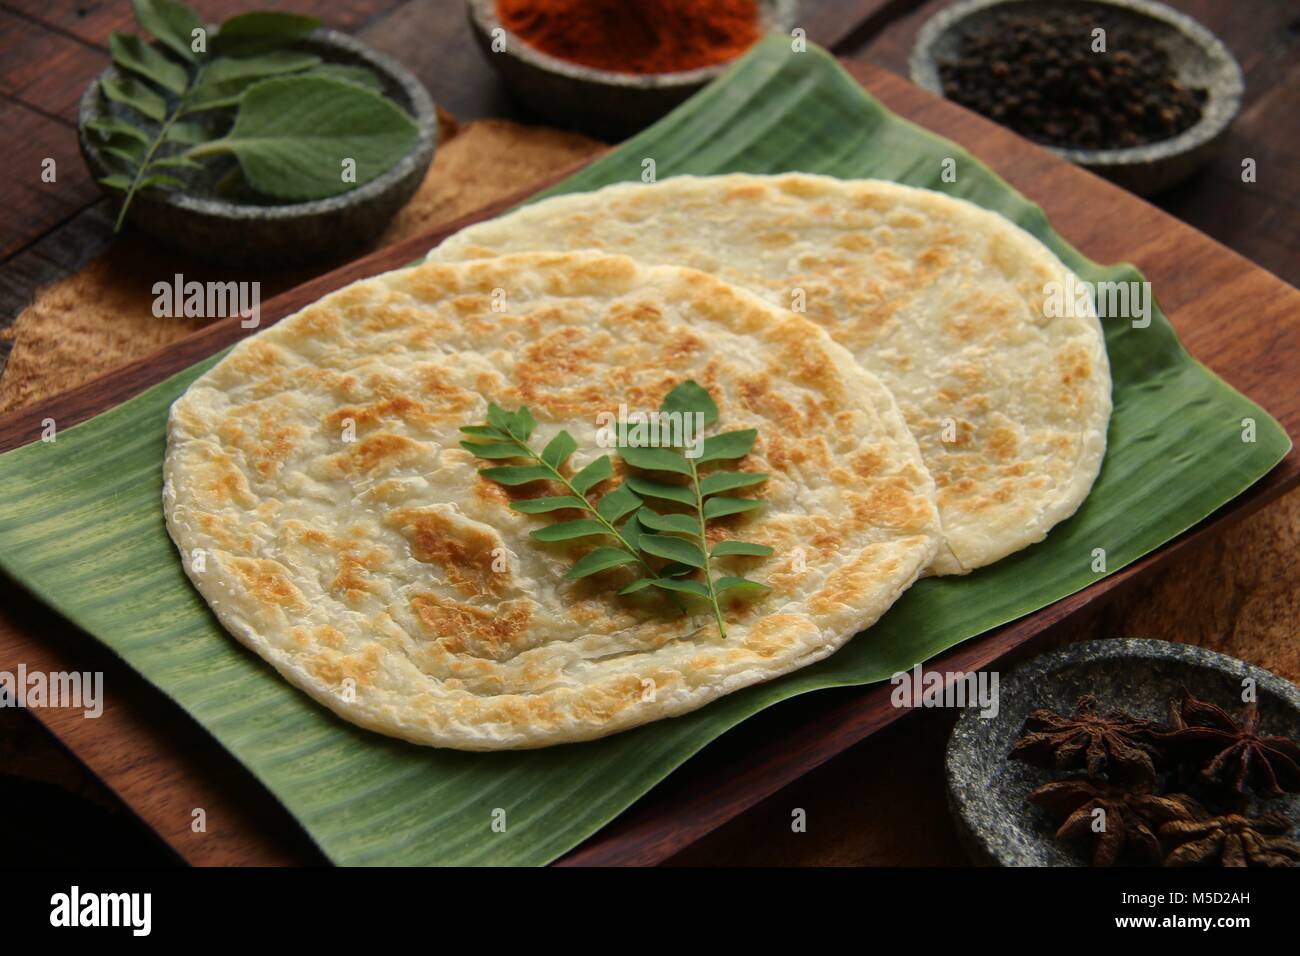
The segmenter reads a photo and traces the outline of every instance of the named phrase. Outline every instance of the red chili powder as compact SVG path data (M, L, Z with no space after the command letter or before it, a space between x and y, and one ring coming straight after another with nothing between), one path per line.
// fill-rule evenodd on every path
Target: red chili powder
M644 74L685 71L729 61L747 50L759 37L759 20L756 0L497 0L497 15L504 27L531 45L557 58L610 71Z

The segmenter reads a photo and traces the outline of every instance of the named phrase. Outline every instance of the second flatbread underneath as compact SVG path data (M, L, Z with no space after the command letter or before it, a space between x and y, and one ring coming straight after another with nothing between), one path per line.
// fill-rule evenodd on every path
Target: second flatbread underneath
M945 541L932 570L940 574L966 573L1042 539L1053 526L1073 514L1090 490L1104 455L1111 403L1109 368L1101 328L1091 306L1049 319L1044 289L1051 283L1074 290L1072 273L1038 240L1003 217L942 193L874 180L843 180L800 174L761 176L735 174L715 177L684 176L547 199L452 235L429 255L432 260L448 261L541 249L595 249L634 256L643 262L695 267L754 291L780 307L802 309L892 390L936 482Z

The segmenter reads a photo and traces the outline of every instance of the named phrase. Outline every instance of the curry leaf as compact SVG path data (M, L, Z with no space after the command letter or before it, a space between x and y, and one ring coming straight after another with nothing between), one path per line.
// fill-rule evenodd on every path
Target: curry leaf
M601 498L596 507L597 513L611 523L615 523L641 505L641 499L625 484L621 484Z
M648 470L667 471L685 475L689 474L690 470L680 454L666 448L631 447L619 448L619 455L630 465L637 468Z
M113 118L100 116L87 121L85 126L96 131L106 138L121 136L129 137L147 146L150 141L148 136L144 132L129 124Z
M136 189L145 189L153 187L166 187L171 188L183 185L181 181L173 177L162 175L153 175L142 178L136 184Z
M235 123L227 137L192 148L191 157L227 152L235 155L249 183L260 192L284 200L309 200L333 196L353 188L353 181L342 174L351 168L357 184L370 181L392 166L414 146L419 134L415 122L390 100L353 84L321 76L277 77L256 83L243 94Z
M166 101L159 95L139 81L130 77L113 78L105 77L100 82L101 88L109 100L130 107L148 118L162 123L167 115Z
M184 68L135 36L112 32L109 39L109 46L112 59L117 66L151 81L178 96L184 93L188 84L188 74Z
M538 514L570 508L584 509L588 507L584 499L571 495L562 495L523 500L510 503L511 509L524 514Z
M461 441L460 445L477 457L487 459L509 459L519 457L521 453L519 448L516 444L509 442L479 442Z
M549 480L552 476L551 471L543 466L505 466L479 470L479 475L504 485L515 486L541 480Z
M355 84L378 93L384 92L384 83L375 73L365 68L347 64L327 63L322 64L307 71L306 75L324 76Z
M511 434L515 419L513 415L494 402L490 402L488 408L487 415L490 426L507 436ZM481 428L483 426L468 426Z
M102 147L102 151L117 158L125 163L127 169L134 169L142 159L146 147L134 141L126 141L118 140L110 143Z
M537 540L547 542L564 541L594 535L603 535L607 533L606 527L603 523L590 519L576 519L551 525L532 531L529 535Z
M638 476L631 476L626 479L626 484L639 495L666 500L674 501L682 504L695 505L695 499L693 491L685 485L675 485L652 481Z
M571 482L576 490L581 494L585 494L601 482L611 477L613 473L612 465L609 456L601 456L590 463L573 476Z
M194 145L210 138L201 125L190 122L173 122L164 135L165 141L186 145Z
M729 576L722 576L715 581L713 586L716 594L731 590L744 590L748 591L761 590L769 590L767 585L741 577Z
M704 503L704 515L707 520L745 512L762 507L763 502L753 499L730 497L713 497Z
M271 39L282 41L302 39L321 25L321 21L313 17L268 10L251 12L231 17L222 23L216 38L224 43L255 39Z
M636 562L638 559L635 555L620 549L609 547L602 547L596 549L584 556L566 573L565 577L570 580L575 580L583 578L604 570Z
M692 380L686 380L670 391L661 404L661 411L691 414L699 413L703 415L703 421L706 426L712 424L718 419L718 408L707 390Z
M719 471L711 474L702 479L700 483L701 495L706 496L759 484L767 480L768 475L760 473Z
M698 581L691 579L669 578L662 578L647 582L665 590L684 592L707 599L711 597L708 587Z
M153 160L150 164L150 169L186 169L194 171L204 170L202 164L186 157L177 155Z
M577 448L577 443L567 431L561 431L545 446L541 454L543 462L557 471Z
M727 540L720 543L714 547L711 553L711 557L738 556L748 556L759 557L768 556L775 553L770 546L734 540Z
M176 0L132 0L137 22L167 47L187 60L196 61L198 56L193 49L194 30L206 29L204 22L192 9Z
M699 531L698 520L684 514L660 514L644 506L638 513L638 519L642 525L652 530L697 535Z
M742 458L751 451L757 437L757 432L753 429L745 429L712 436L704 440L701 454L695 461L697 466L708 462Z
M656 584L656 579L647 577L643 577L635 580L618 591L618 594L625 595L635 593Z
M317 55L295 50L277 50L258 55L245 57L218 57L211 60L205 68L203 82L223 83L235 80L270 76L306 70L319 64L321 60Z
M697 544L678 537L656 534L647 534L642 536L640 542L642 550L659 557L700 569L707 567L707 560L705 554Z
M509 435L504 431L498 428L490 426L463 426L458 430L462 433L473 437L486 438L503 441L509 438Z

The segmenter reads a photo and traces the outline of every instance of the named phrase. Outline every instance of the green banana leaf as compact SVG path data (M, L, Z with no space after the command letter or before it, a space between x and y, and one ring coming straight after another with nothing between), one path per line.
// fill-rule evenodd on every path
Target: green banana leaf
M189 584L165 530L160 501L166 415L170 403L216 359L209 359L82 425L0 456L0 563L9 575L109 647L198 720L282 801L330 859L343 864L544 864L594 833L696 752L747 717L786 698L823 688L880 681L979 633L1033 611L1094 582L1093 549L1103 548L1111 573L1179 534L1249 487L1285 455L1290 441L1275 421L1196 362L1182 348L1162 313L1146 329L1116 319L1105 322L1116 400L1104 468L1087 503L1044 542L968 577L922 580L878 624L819 665L727 697L695 713L590 743L517 753L469 754L413 747L355 728L315 704L227 636ZM659 179L682 173L810 171L844 177L878 177L954 192L1002 214L1037 235L1086 280L1138 280L1132 266L1099 267L1065 244L1038 209L960 148L890 114L820 50L795 53L779 38L764 42L714 84L653 127L552 191L577 191L641 177L643 158L654 158ZM940 182L942 158L958 159L958 182ZM1256 421L1255 442L1242 441L1242 421ZM492 828L495 810L505 810L505 832Z

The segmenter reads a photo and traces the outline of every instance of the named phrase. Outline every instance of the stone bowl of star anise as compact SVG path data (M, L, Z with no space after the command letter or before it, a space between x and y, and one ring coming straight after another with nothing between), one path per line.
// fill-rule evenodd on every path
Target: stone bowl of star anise
M963 840L976 862L999 865L1298 866L1300 855L1300 690L1289 681L1239 660L1188 645L1150 640L1112 640L1077 644L1026 662L1001 681L997 713L989 719L967 710L954 728L947 754L949 802Z

